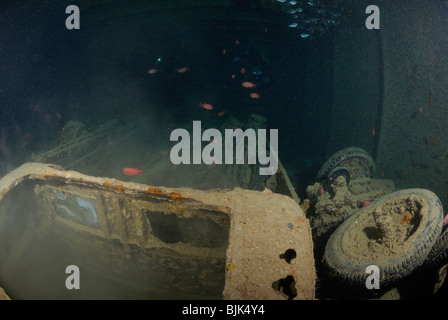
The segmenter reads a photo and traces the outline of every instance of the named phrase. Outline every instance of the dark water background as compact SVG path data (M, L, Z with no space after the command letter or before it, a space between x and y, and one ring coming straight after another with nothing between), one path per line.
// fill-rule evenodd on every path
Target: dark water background
M63 127L68 120L79 120L87 126L95 128L110 119L127 120L147 116L183 124L189 129L193 120L202 120L207 126L218 127L230 114L244 123L252 112L267 117L269 128L279 129L279 157L289 172L300 194L313 179L323 161L331 114L333 69L333 43L331 33L312 39L302 39L294 29L285 27L289 21L273 10L273 21L243 21L216 19L212 16L206 19L174 18L151 12L151 1L143 2L145 10L135 13L122 5L119 17L108 13L115 4L98 6L81 3L81 30L69 30L65 29L65 8L69 3L26 2L20 3L10 1L3 4L0 14L1 33L0 38L0 111L2 175L26 161L31 153L48 150L55 145ZM241 87L241 81L252 81L258 84L257 91L262 99L250 99L249 94L252 90ZM258 15L255 7L234 6L233 10L243 16L251 17ZM216 109L211 111L199 108L201 102L211 103ZM177 68L188 66L190 70L183 74L176 73ZM146 73L150 68L158 68L159 72L153 76ZM216 113L225 110L227 114L221 118ZM156 138L169 140L169 135ZM241 68L246 68L246 74L241 74ZM257 76L252 73L259 71L263 73Z

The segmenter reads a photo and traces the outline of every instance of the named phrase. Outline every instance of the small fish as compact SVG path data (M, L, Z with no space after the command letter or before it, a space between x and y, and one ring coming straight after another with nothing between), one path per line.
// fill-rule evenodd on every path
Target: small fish
M151 75L154 74L158 73L159 70L156 68L152 68L154 69L150 69L146 72Z
M256 88L256 85L252 82L246 81L242 83L242 86L246 88Z
M362 203L363 206L366 206L370 204L370 201L363 200Z
M310 36L310 34L306 33L301 33L301 35L300 35L302 38L306 38Z
M176 70L178 71L176 72L180 73L184 73L188 71L189 71L189 67L182 67Z
M281 3L285 3L287 1L285 0L276 0Z
M297 13L301 13L303 10L303 8L299 7L297 7L296 10Z
M376 132L374 127L372 127L372 136L375 136Z
M205 103L201 103L200 106L201 107L207 110L213 110L214 108L211 104Z
M298 26L298 23L293 23L288 26L289 27L294 28Z
M225 111L221 111L218 113L218 117L220 117L224 116L227 112L227 110L223 110Z
M446 214L443 220L443 226L447 225L448 223L448 214Z
M141 175L142 171L143 173L145 172L144 169L138 170L140 169L132 168L125 168L122 170L125 175L133 176L137 175Z
M292 5L296 5L297 3L297 1L293 0L289 1L289 4Z
M311 1L308 1L307 4L313 7L315 6L315 3Z
M257 92L253 92L251 93L250 94L250 98L255 99L259 99L261 98L260 94L256 93Z

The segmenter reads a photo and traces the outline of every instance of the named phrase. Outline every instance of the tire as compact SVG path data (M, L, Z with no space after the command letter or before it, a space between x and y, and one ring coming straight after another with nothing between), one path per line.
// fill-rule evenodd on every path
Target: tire
M339 176L343 176L345 180L347 185L349 184L351 177L350 178L350 173L348 169L343 167L336 167L330 171L327 177L327 188L330 190L332 190L332 185Z
M334 154L325 162L320 170L317 175L316 180L321 181L327 178L330 172L337 167L346 167L350 171L352 171L350 165L343 163L352 159L361 159L366 161L367 167L365 170L367 172L367 176L372 177L375 172L375 164L373 159L367 152L362 149L354 147L349 147L339 151Z
M368 265L375 265L379 267L380 273L380 286L388 286L407 276L423 264L441 231L443 222L443 210L440 200L433 192L423 189L406 189L389 194L356 211L339 226L330 237L327 243L324 254L324 266L328 274L351 287L365 288L365 282L367 278L366 269ZM390 246L380 244L380 238L375 238L374 234L379 235L379 227L375 225L375 221L373 217L376 214L382 217L390 217L390 225L397 230L397 234L407 235L402 243L389 242L393 246L398 246L392 251L383 255L375 253L373 248L377 248L389 250ZM417 208L412 218L400 220L404 215L399 214L399 209L407 205ZM363 239L367 239L367 250L359 249L358 253L348 248L363 245Z
M428 256L427 260L427 264L433 267L438 268L439 268L445 264L448 263L448 228L444 228L441 235L439 236L431 250Z

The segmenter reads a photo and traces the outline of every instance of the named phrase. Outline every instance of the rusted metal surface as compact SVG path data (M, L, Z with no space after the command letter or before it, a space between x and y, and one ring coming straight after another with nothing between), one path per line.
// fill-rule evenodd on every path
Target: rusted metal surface
M66 170L58 166L39 163L26 163L0 180L0 199L23 183L33 191L44 225L57 225L53 236L97 257L103 257L105 261L113 261L115 269L106 275L120 281L132 282L134 278L118 274L121 266L124 271L136 261L142 262L148 275L147 282L152 283L159 278L170 284L170 290L161 293L161 297L168 297L169 291L186 292L184 297L203 298L211 297L210 292L223 289L222 297L226 299L314 299L315 273L310 226L297 202L286 196L273 193L267 189L263 192L240 189L203 191L186 188L166 188L85 175L79 172ZM291 293L280 285L285 278L292 279L296 291ZM294 250L296 257L285 261L286 250ZM91 261L91 270L100 269L98 262ZM198 291L184 290L196 286ZM0 211L0 218L6 213Z

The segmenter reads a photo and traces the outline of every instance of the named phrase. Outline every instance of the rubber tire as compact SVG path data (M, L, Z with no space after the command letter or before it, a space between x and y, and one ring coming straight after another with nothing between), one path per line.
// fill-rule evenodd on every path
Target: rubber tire
M375 164L373 159L367 152L362 149L355 147L349 147L339 151L334 154L323 164L316 177L316 181L321 181L327 178L328 174L335 168L339 166L341 162L347 159L355 157L366 159L368 161L371 168L371 178L375 171Z
M371 264L379 266L380 272L380 286L383 287L395 283L410 274L417 268L423 264L434 244L441 232L443 221L443 209L439 198L433 192L423 189L407 189L392 193L381 198L362 208L354 213L339 226L330 237L327 243L324 254L324 266L328 274L332 277L343 282L351 287L365 288L365 282L367 278L366 269ZM394 199L401 199L411 195L417 195L422 197L426 200L428 208L428 217L426 225L416 237L408 250L378 261L358 262L344 256L341 250L341 240L344 233L350 225L356 221L360 216L374 211L375 207L380 206Z
M436 241L431 251L428 256L427 260L427 264L433 267L438 268L439 268L445 264L448 263L448 227L446 227Z
M344 167L335 167L335 168L331 170L327 176L327 186L329 190L332 190L332 185L336 179L337 178L342 175L345 178L347 186L349 183L351 178L350 177L350 173L348 169ZM335 173L339 173L338 175Z

